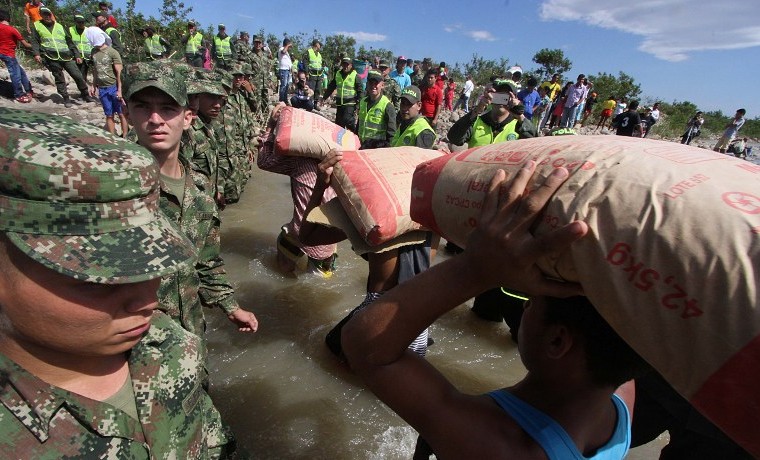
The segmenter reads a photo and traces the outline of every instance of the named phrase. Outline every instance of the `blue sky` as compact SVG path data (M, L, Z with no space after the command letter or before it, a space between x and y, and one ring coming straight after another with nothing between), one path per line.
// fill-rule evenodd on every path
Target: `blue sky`
M584 0L506 0L494 2L384 0L375 2L327 0L319 2L287 0L260 2L237 0L185 0L185 5L193 7L192 17L204 27L223 22L229 31L244 30L255 32L261 28L278 36L288 33L306 32L309 37L315 28L324 36L339 33L354 36L360 44L390 49L398 54L419 59L427 56L450 64L469 61L474 52L490 60L504 57L528 70L535 67L531 57L542 48L561 48L574 65L565 77L574 78L579 73L591 75L601 72L616 74L622 71L632 76L641 86L643 96L668 101L691 101L704 110L721 110L729 116L739 107L747 108L749 118L760 117L760 98L756 87L760 70L760 11L756 0L640 0L636 1ZM157 16L162 0L136 0L136 9L148 15ZM126 0L112 0L115 8L125 8Z

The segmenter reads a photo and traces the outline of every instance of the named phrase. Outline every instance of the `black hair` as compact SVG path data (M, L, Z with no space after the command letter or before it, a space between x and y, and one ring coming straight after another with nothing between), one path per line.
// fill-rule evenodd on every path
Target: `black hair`
M628 108L629 110L633 110L637 109L639 105L639 101L637 100L633 100L629 103Z
M538 82L536 78L532 76L528 78L527 82L527 86L532 86L534 87L538 85Z
M740 109L736 111L740 113L743 115L747 114L746 113L746 110L743 108Z
M10 16L8 11L4 9L0 9L0 21L10 21Z
M616 388L627 381L640 376L652 369L612 328L602 317L588 299L584 295L562 299L546 297L545 324L561 324L567 327L580 339L586 355L587 369L593 382L600 386L611 386Z

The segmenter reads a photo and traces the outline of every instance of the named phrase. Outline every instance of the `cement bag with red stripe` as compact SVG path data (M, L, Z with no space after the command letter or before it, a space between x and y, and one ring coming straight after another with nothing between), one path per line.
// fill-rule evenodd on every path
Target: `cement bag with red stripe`
M300 109L289 107L284 107L279 111L277 124L275 130L275 153L284 155L303 156L321 159L332 149L343 150L359 150L360 142L357 135L352 132L333 123L320 115Z
M548 257L539 264L546 274L581 283L591 301L618 333L694 406L752 454L760 457L760 270L760 166L733 157L675 143L617 136L569 136L560 138L542 137L475 148L420 164L414 174L411 209L413 219L459 245L465 246L469 232L476 226L484 193L497 168L505 169L511 178L528 159L535 159L540 182L556 167L566 166L572 174L553 197L535 230L539 235L579 218L588 223L591 233L573 245L569 252Z
M361 151L344 151L342 161L336 165L333 173L332 184L344 209L361 236L371 246L379 245L397 236L421 227L410 218L410 197L412 178L416 166L425 161L441 156L442 152L414 147L398 147Z

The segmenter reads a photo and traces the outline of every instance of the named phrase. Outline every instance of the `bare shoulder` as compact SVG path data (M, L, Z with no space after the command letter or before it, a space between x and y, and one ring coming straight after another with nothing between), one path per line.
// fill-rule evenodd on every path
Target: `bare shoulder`
M449 398L446 405L437 413L430 415L430 422L420 429L421 436L430 444L438 458L483 458L496 459L503 458L546 459L543 451L510 416L505 413L488 395L468 395L454 392Z

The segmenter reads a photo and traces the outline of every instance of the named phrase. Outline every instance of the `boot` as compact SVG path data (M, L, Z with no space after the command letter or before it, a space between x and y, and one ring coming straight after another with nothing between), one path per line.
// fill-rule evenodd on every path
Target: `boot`
M82 95L82 99L83 101L88 103L93 102L95 102L94 98L93 98L88 94L83 92Z
M63 102L65 107L67 108L71 108L73 104L68 96L65 96Z

